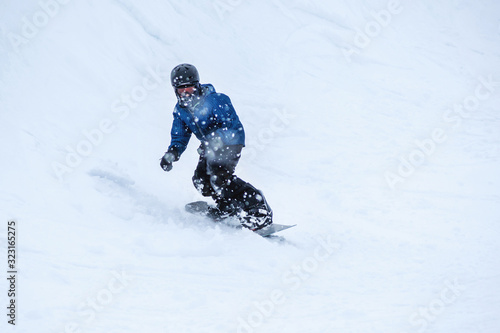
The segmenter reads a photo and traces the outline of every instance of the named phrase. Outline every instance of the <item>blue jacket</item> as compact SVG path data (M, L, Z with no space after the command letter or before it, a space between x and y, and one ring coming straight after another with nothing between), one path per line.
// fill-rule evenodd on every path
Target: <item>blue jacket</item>
M171 143L168 149L175 148L179 156L185 151L192 133L202 142L212 144L217 141L225 145L245 145L245 136L244 129L228 96L220 93L216 93L215 88L210 84L202 84L203 93L202 98L192 109L181 107L177 102L173 114L174 118L171 131Z

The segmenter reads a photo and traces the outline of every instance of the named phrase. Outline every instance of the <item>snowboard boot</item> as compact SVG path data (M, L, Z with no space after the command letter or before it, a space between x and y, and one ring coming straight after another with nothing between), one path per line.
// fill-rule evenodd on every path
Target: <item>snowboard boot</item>
M222 212L228 216L236 216L242 226L254 231L261 229L273 223L273 215L272 210L268 204L262 192L249 183L245 182L238 177L234 177L228 185L224 187L219 197L214 198L217 204L217 208Z
M251 230L254 231L261 229L273 223L272 215L272 210L269 210L261 208L251 208L246 211L241 211L238 215L238 217L242 226Z

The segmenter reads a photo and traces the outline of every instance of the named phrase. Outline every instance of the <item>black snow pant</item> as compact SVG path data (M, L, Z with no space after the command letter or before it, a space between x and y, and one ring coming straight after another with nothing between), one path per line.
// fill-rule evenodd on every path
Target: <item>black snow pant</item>
M264 197L263 193L252 185L246 182L234 175L235 169L239 161L243 146L239 145L223 146L215 150L204 144L202 144L198 150L200 156L198 164L192 179L195 187L203 196L212 197L216 203L220 212L229 216L237 216L243 226L255 230L263 227L272 223L272 211Z

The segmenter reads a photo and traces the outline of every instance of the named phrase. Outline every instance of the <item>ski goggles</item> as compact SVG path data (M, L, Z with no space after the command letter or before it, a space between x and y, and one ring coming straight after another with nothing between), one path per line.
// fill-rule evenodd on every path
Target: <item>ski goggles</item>
M183 86L185 87L180 87L176 88L176 90L179 95L192 94L196 91L196 87L194 86Z

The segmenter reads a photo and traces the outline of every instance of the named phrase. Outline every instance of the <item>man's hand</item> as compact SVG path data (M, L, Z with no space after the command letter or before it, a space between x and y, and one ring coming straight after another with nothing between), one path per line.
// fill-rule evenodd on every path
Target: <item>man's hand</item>
M164 171L171 171L173 167L172 163L177 160L177 159L174 153L170 151L167 151L161 160L160 165Z

